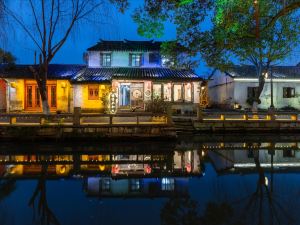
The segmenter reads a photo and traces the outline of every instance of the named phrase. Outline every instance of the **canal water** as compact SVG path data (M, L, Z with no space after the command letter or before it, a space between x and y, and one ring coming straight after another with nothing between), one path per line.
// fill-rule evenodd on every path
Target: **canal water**
M20 224L24 225L39 224L83 225L114 224L147 225L160 224L243 225L300 224L300 147L300 138L296 135L216 135L179 137L178 141L168 142L117 142L109 143L105 142L95 143L86 142L68 143L0 143L0 225Z

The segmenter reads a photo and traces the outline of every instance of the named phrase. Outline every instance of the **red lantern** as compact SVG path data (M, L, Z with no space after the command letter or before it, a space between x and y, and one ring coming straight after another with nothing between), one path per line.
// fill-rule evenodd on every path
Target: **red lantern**
M149 174L152 172L152 169L148 164L145 169L145 171L148 175Z
M190 173L192 169L190 164L189 162L186 166L186 170L189 174Z
M115 174L119 173L119 169L120 170L118 165L113 165L112 168L112 173Z

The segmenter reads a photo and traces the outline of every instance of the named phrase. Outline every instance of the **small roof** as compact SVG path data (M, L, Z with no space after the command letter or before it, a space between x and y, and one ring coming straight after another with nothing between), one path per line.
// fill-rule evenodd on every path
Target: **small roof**
M273 79L300 79L300 65L296 65L298 66L273 66L272 69L272 73ZM244 65L240 66L235 66L231 69L226 72L226 74L234 78L257 78L256 70L255 66L249 65Z
M72 64L50 64L48 67L48 78L51 79L69 79L71 78L82 69L86 66L82 65ZM37 65L14 65L10 67L8 67L4 65L3 64L0 68L0 78L16 78L23 79L25 78L30 79L34 79L34 77L32 73L29 68L30 66L37 67Z
M111 80L116 79L141 80L139 79L156 80L163 80L182 81L189 80L189 81L193 80L197 81L198 80L204 80L193 72L188 70L175 70L167 68L143 68L121 67L111 67L109 68L86 68L80 71L72 80L72 82L77 83L85 83L94 82L98 83L105 82L111 82Z
M160 47L162 42L152 41L154 40L146 41L134 41L126 40L126 39L123 41L111 41L101 40L95 45L87 49L89 51L140 51L144 52L149 51L160 51Z

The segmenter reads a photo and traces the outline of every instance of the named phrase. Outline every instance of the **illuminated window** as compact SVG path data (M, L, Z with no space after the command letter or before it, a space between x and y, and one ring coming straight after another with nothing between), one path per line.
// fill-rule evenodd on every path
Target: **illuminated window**
M295 96L295 88L287 87L283 87L283 98L294 98Z
M111 65L111 53L102 53L101 55L102 61L101 65L104 67L110 67Z
M175 188L175 182L174 178L162 178L162 190L169 191L174 190Z
M142 54L130 54L130 66L135 67L137 67L141 66L141 63L142 59L141 61L142 57Z
M141 189L140 180L138 179L131 179L130 182L130 191L135 192L140 191Z
M186 83L188 84L184 84L184 100L187 102L191 102L192 100L192 87L191 83Z
M160 84L153 84L153 98L161 98L162 96L162 85Z
M88 88L88 100L98 100L99 98L99 86L97 85L89 85Z
M171 83L167 83L169 84L165 84L164 83L163 88L164 94L163 92L164 101L171 101L171 87L172 87Z
M176 101L178 102L183 100L182 97L182 85L180 84L175 84L174 87L173 98L176 103Z

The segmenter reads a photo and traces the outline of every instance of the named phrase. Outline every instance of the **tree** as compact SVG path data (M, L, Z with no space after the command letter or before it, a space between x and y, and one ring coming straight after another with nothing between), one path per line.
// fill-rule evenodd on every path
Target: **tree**
M2 49L0 49L0 64L7 64L11 65L15 63L16 58L9 52L5 51Z
M292 52L293 48L299 43L299 16L295 13L287 13L274 20L277 15L286 5L283 1L271 0L240 0L236 1L228 0L218 0L214 1L206 0L184 1L155 1L147 0L144 7L136 10L133 18L137 22L139 26L138 30L141 35L148 36L154 35L158 36L163 33L163 23L169 20L175 24L177 29L177 34L176 41L178 45L185 47L185 52L192 56L198 56L199 53L209 66L217 68L224 71L233 66L234 62L239 61L239 63L250 63L255 66L259 80L259 87L254 101L258 102L265 82L265 75L271 66L283 59ZM212 27L208 29L202 26L207 17L211 17L212 23ZM178 47L176 50L179 56ZM170 49L169 52L175 52ZM197 57L198 62L201 59ZM172 48L171 44L168 48Z
M295 46L299 44L299 33L300 35L299 19L297 15L287 15L278 19L274 25L269 26L270 21L277 12L278 8L282 8L282 2L274 2L267 0L260 0L253 2L252 0L242 1L217 0L216 5L215 16L213 20L213 29L203 34L204 41L200 45L204 54L202 54L208 64L222 69L230 67L236 59L242 64L249 63L255 67L257 75L259 79L259 84L255 98L252 100L259 103L259 98L264 86L265 80L271 66L287 57L291 53Z
M30 69L36 79L42 101L43 112L46 114L50 113L47 97L46 85L48 74L48 66L74 30L76 26L79 26L81 21L86 21L95 14L99 13L107 3L114 3L122 13L127 8L128 4L127 0L72 0L68 1L54 0L24 0L22 3L22 7L28 9L30 13L30 18L25 14L21 14L23 11L16 9L11 9L9 3L4 4L4 10L7 16L19 25L23 30L25 34L29 37L39 50L39 66L31 66Z

